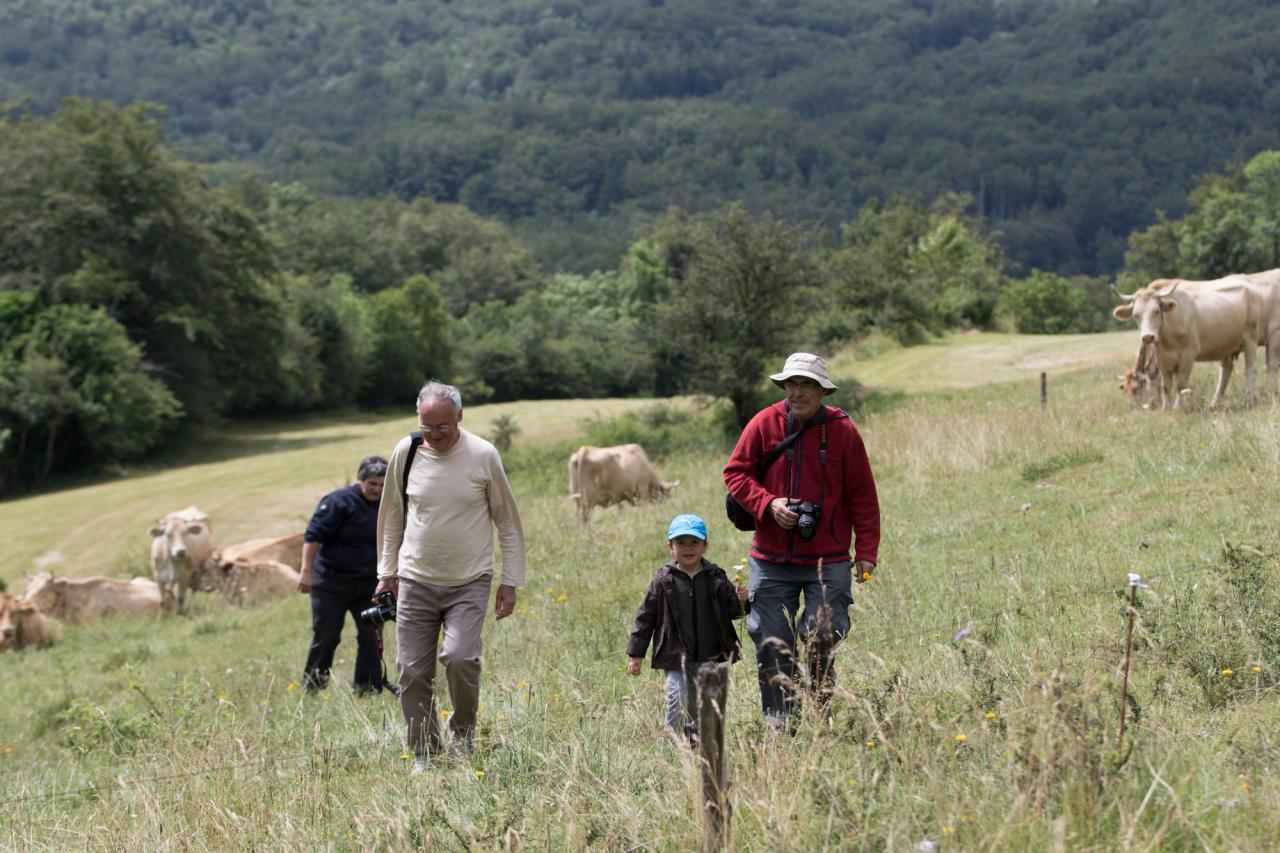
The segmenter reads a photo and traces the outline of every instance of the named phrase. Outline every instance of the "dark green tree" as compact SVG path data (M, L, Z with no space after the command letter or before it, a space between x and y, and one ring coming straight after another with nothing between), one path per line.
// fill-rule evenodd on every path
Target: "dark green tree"
M675 276L669 298L655 305L651 329L656 350L672 352L690 368L681 386L671 391L691 391L729 398L738 424L745 425L759 407L761 385L766 365L774 363L801 340L802 330L816 304L814 290L819 278L806 248L807 235L800 229L780 222L770 216L752 217L743 206L734 204L720 212L692 219L686 238L693 252L682 272Z

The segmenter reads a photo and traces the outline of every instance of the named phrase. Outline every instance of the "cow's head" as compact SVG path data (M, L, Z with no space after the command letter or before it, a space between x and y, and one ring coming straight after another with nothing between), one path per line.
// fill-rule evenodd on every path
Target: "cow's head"
M672 490L679 485L681 481L677 480L672 482L664 481L659 481L657 490L655 496L659 499L663 499L667 498Z
M163 538L164 552L173 561L193 563L191 568L198 570L199 566L193 564L197 561L202 562L208 552L207 544L210 538L209 519L207 515L196 512L184 511L180 513L173 513L162 519L150 528L151 536ZM192 559L194 553L196 560Z
M1137 323L1143 345L1157 344L1160 340L1160 332L1165 320L1166 315L1177 310L1178 303L1174 295L1180 283L1176 280L1168 290L1161 289L1168 280L1159 280L1132 294L1126 295L1115 291L1120 298L1127 300L1128 304L1116 307L1113 311L1113 315L1117 320L1126 321L1132 319Z
M8 649L16 632L16 600L12 595L5 593L0 593L0 651Z
M56 615L56 610L66 581L55 580L51 572L37 572L31 576L22 598L34 603L38 609L45 613L52 613Z

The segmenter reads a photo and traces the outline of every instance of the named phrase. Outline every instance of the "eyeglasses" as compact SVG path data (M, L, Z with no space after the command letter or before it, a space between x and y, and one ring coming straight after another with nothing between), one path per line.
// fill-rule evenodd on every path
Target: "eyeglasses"
M819 383L814 380L805 378L801 379L786 379L783 384L785 389L797 389L814 390L822 387Z
M445 435L449 434L454 430L454 425L450 423L433 425L418 423L419 429L422 433L439 433Z

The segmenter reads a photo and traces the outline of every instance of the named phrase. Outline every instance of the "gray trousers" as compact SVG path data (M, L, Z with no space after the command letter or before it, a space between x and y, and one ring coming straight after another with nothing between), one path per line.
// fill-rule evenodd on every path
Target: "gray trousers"
M849 607L852 602L852 562L826 564L820 576L815 566L771 563L752 558L750 585L751 611L747 618L747 629L756 646L758 679L763 713L766 719L775 722L785 721L795 701L798 671L795 655L797 640L808 642L810 675L815 693L822 699L829 695L834 685L834 671L831 666L836 648L849 631Z
M666 696L664 717L667 726L678 735L696 734L697 728L698 702L696 675L702 661L686 661L684 668L665 670L665 682Z
M489 575L463 586L451 588L400 579L397 607L397 663L400 680L400 701L407 726L409 746L417 756L439 752L441 747L440 728L434 697L437 658L444 664L452 708L449 724L454 740L469 741L474 733L479 702L481 633L492 580Z

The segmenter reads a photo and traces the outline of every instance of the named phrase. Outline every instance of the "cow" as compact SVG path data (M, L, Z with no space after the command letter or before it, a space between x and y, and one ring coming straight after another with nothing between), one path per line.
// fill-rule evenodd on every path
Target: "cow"
M1159 279L1129 295L1115 293L1129 303L1115 308L1113 314L1119 321L1136 320L1142 343L1152 345L1158 367L1164 408L1179 409L1195 361L1215 361L1219 363L1219 379L1210 407L1215 407L1220 403L1231 375L1235 357L1243 350L1246 362L1245 405L1252 403L1256 371L1255 358L1262 307L1262 293L1246 276L1236 275L1210 281L1192 281Z
M1154 346L1147 344L1140 344L1134 367L1116 376L1120 383L1119 387L1132 405L1152 409L1161 408L1162 400L1159 371L1154 355Z
M1258 344L1265 345L1266 359L1266 389L1269 394L1274 394L1277 373L1280 369L1280 268L1250 274L1246 276L1260 292L1262 297L1262 315L1259 322Z
M274 560L251 560L243 557L232 561L221 560L214 563L201 576L201 591L217 591L227 603L240 606L254 604L264 600L296 594L299 580L299 572L285 563Z
M185 509L168 514L151 528L151 566L153 578L159 584L165 612L179 613L183 610L188 589L198 586L198 575L203 571L212 554L212 534L209 516L190 505Z
M304 533L297 533L286 536L273 538L260 538L224 547L214 552L213 563L220 565L227 565L243 559L252 562L273 561L282 563L295 569L300 569Z
M0 593L0 651L16 651L42 648L48 645L48 632L44 616L34 602L19 598L7 593Z
M626 501L635 504L642 500L661 500L679 483L659 480L643 448L638 443L602 448L582 446L569 459L569 490L583 522L588 521L593 508Z
M156 616L160 613L161 597L159 586L152 579L136 577L129 581L98 576L71 579L54 577L50 572L41 572L32 576L21 598L34 603L43 614L71 623L80 623L107 616Z

